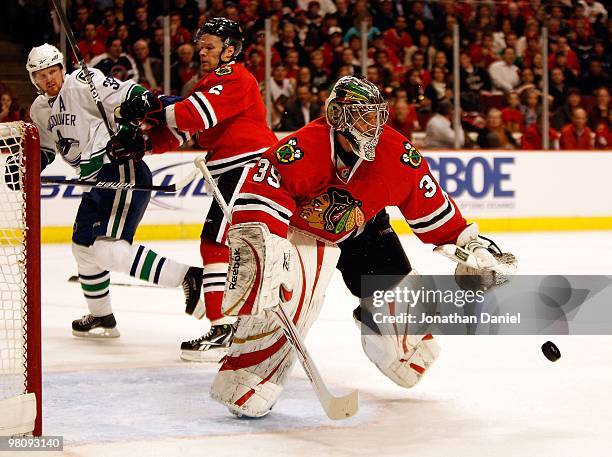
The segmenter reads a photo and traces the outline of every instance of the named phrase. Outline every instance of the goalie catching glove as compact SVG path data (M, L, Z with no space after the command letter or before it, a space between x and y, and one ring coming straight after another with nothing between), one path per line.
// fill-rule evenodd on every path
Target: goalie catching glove
M141 160L146 152L151 151L152 146L150 141L138 127L130 126L121 126L117 133L109 140L106 146L106 151L110 159L114 162L122 162L130 160L138 161Z
M294 246L286 239L270 233L267 227L260 223L245 223L232 226L228 232L230 260L222 307L223 315L259 315L267 309L277 306L281 301L288 302L291 296L294 282L291 277L296 272Z
M506 276L514 274L517 268L517 260L512 253L503 253L493 241L479 235L477 223L471 223L458 236L456 245L447 244L436 247L433 251L441 254L457 263L455 275L461 288L485 290L494 286L503 284L507 281Z

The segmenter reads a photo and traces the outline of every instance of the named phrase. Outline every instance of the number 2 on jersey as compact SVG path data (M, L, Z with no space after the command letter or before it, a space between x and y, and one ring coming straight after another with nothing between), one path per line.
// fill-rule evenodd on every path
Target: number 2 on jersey
M268 159L261 158L257 165L259 169L257 173L253 176L253 180L258 183L262 182L267 178L266 182L271 186L276 189L280 188L280 176L276 168L272 165Z

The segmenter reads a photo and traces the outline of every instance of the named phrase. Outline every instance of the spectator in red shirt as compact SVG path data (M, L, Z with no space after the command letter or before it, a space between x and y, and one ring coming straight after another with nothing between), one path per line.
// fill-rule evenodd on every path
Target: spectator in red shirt
M581 108L578 108L573 111L572 118L572 122L561 129L560 148L563 150L592 150L594 145L593 142L592 130L587 125L587 114L585 110Z
M103 44L111 36L116 35L118 25L114 9L112 8L107 8L104 12L104 19L102 22L102 24L97 27L97 35Z
M542 129L542 120L541 116L537 118L537 122L528 127L523 134L521 138L521 149L528 150L540 150L543 148ZM559 140L560 136L558 132L552 128L549 127L549 148L552 150L559 150Z
M410 140L413 131L421 130L416 111L416 107L400 100L394 106L390 114L389 125Z
M261 83L265 80L265 64L263 60L263 56L261 52L256 48L252 48L246 55L246 67L249 72Z
M20 120L19 111L19 107L15 101L8 92L0 94L0 122L8 122Z
M106 49L103 41L98 38L95 24L91 23L85 24L84 33L84 39L78 42L78 46L85 61L87 64L94 57L104 53Z
M419 75L421 81L420 83L423 88L429 85L431 78L430 72L424 68L425 60L423 53L418 51L413 54L411 64L410 71L417 71Z
M524 117L520 109L520 98L516 92L510 92L507 96L507 100L508 106L501 110L502 114L503 126L513 133L523 132L525 128L524 121Z
M406 32L407 26L406 18L402 15L397 17L395 20L395 26L389 29L384 32L384 42L396 56L401 57L403 55L404 49L412 46L412 37Z
M191 43L192 39L191 33L186 29L181 26L181 17L180 13L173 12L170 16L170 30L171 48L174 50L179 46L186 43Z
M298 65L299 59L299 52L295 49L288 49L284 61L287 72L287 78L292 79L296 79L300 68L299 63Z

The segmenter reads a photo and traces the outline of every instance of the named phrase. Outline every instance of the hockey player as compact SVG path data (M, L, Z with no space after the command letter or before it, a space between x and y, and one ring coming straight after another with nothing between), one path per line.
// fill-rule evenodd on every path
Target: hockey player
M251 170L234 201L232 226L228 232L231 262L222 308L225 314L241 316L233 343L212 385L211 396L237 414L256 417L269 413L296 358L271 311L274 306L283 306L303 336L318 314L326 288L336 264L350 292L363 300L355 313L356 320L362 319L372 290L362 290L362 275L400 275L408 279L416 276L389 221L385 206L399 207L412 230L421 241L443 246L449 253L461 248L466 255L453 260L486 275L502 267L502 255L493 243L479 236L477 225L466 223L456 205L434 179L425 160L406 138L386 125L388 109L377 87L366 80L347 75L336 83L326 103L326 117L315 120L266 151ZM361 340L365 353L387 377L405 388L414 386L438 356L439 347L431 335L376 335L370 338L364 335Z
M207 21L196 33L195 39L204 75L195 85L189 97L163 109L155 96L149 92L124 102L118 110L118 116L125 123L148 120L154 123L161 121L168 126L190 134L198 133L197 138L199 146L208 152L207 165L226 201L232 205L236 196L236 190L245 179L248 167L255 163L263 152L276 142L276 137L267 126L265 109L256 80L243 65L235 61L243 46L242 28L234 21L223 18L214 18ZM203 285L205 312L212 325L210 331L202 337L181 343L181 357L187 360L219 360L218 348L223 351L230 345L234 331L233 324L235 318L221 314L221 305L228 266L228 249L224 241L228 224L219 206L213 202L206 216L201 236L200 250L204 267ZM165 150L174 149L178 146L177 139L165 142L152 137L155 150ZM200 319L203 315L203 308L193 311Z
M142 245L133 244L133 237L150 199L150 192L119 191L94 188L83 194L74 225L72 240L72 251L77 263L80 283L90 314L72 322L73 335L81 337L96 337L107 338L119 336L109 294L110 270L126 273L134 277L168 287L182 286L185 292L187 309L195 307L200 295L202 269L181 264L158 254ZM77 171L81 179L151 184L151 171L141 159L147 147L146 142L139 130L124 128L111 140L91 95L82 70L66 75L63 54L52 45L45 44L31 49L26 66L39 95L32 105L30 114L39 131L42 169L52 162L58 154ZM99 70L91 69L94 84L111 120L113 107L127 99L141 95L146 90L132 82L121 82L111 77L105 77Z

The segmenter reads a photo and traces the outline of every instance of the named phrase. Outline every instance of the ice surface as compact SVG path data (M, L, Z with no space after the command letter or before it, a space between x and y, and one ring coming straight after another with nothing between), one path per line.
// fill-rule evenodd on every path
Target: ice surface
M78 284L66 280L77 271L68 245L44 245L43 250L44 425L45 435L64 435L66 456L186 456L325 455L354 456L374 455L437 456L608 456L612 445L612 386L611 350L612 337L553 337L563 355L556 364L546 360L539 349L546 337L497 336L439 337L443 349L439 359L423 381L413 390L402 390L378 372L361 351L359 334L350 315L355 303L337 274L334 278L321 314L305 342L332 390L359 388L361 412L349 421L333 422L325 417L298 363L281 400L269 416L258 420L236 420L207 395L217 364L190 364L178 360L179 341L196 337L206 330L206 324L183 314L182 291L140 287L111 287L112 301L122 338L112 341L95 341L72 338L69 323L87 312ZM497 234L493 237L500 246L518 255L520 274L612 274L612 232L567 233ZM411 236L402 239L413 266L422 274L452 273L453 265ZM199 263L199 245L195 242L147 243L159 252L186 262ZM113 280L131 280L121 275L112 275Z

